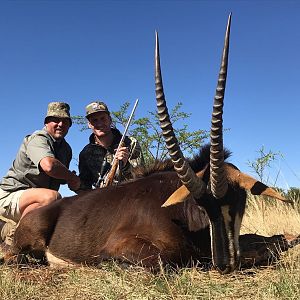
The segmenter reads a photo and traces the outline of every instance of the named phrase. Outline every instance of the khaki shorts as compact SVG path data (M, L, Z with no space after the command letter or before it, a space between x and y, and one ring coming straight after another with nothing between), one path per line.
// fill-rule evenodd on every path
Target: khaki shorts
M0 190L0 216L10 219L16 222L20 221L21 215L19 207L19 201L21 196L24 192L26 190L19 190L15 192L8 192L1 189Z

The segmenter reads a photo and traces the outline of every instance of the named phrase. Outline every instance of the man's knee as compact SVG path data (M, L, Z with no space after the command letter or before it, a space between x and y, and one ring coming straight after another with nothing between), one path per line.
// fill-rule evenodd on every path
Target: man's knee
M59 192L52 190L50 190L46 192L48 193L43 193L41 196L40 201L39 201L41 206L44 206L49 204L57 200L62 198L61 194Z
M61 198L62 198L59 192L53 190L41 188L34 188L24 191L24 192L19 200L19 209L21 217L21 218L31 211L36 209L47 205Z

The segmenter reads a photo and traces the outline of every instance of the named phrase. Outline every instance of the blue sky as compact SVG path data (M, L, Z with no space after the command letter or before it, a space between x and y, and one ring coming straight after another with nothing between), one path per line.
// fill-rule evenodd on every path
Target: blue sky
M48 101L65 101L70 104L72 115L84 115L84 106L96 98L105 101L111 110L117 110L126 101L134 102L136 98L140 99L136 114L138 118L156 109L154 86L154 53L155 29L159 31L162 69L167 103L171 107L179 101L183 102L183 111L192 113L189 121L189 130L209 129L213 98L215 91L227 17L232 12L232 26L228 76L224 112L224 127L231 129L225 133L224 143L233 153L231 160L243 171L252 173L246 163L255 159L260 148L282 153L283 158L277 160L267 175L271 184L279 174L276 184L284 188L300 186L299 136L300 36L300 1L142 1L9 1L1 0L0 5L0 96L1 102L0 177L5 175L13 160L24 136L42 127ZM78 126L74 125L67 136L75 158L87 142L89 132L80 132ZM75 159L71 165L72 170L77 168ZM67 189L63 189L63 194L68 194Z

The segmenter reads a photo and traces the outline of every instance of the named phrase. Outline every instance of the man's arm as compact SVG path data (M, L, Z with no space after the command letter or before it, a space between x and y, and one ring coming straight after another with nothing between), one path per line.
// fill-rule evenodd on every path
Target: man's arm
M58 179L62 179L66 181L67 182L69 187L72 191L77 191L80 187L80 178L73 172L72 172L63 165L60 161L55 158L51 157L45 157L40 161L39 166L48 176Z
M130 147L130 153L129 160L132 166L133 167L140 166L144 165L144 160L141 147L139 143L135 138L131 137L130 138L131 142Z
M121 169L121 173L124 178L131 178L132 176L132 168L136 168L135 167L144 165L144 161L141 148L139 143L135 138L131 137L129 137L130 141L130 144L128 158L127 162L123 165Z

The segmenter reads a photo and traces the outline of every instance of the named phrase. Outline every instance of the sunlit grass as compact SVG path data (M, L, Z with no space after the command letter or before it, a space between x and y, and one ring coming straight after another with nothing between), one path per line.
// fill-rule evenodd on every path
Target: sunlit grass
M241 229L241 233L254 233L269 236L276 234L282 234L287 233L296 235L300 235L300 204L298 199L290 199L294 202L292 204L268 198L259 197L255 196L250 196L247 202L247 206L242 225Z

